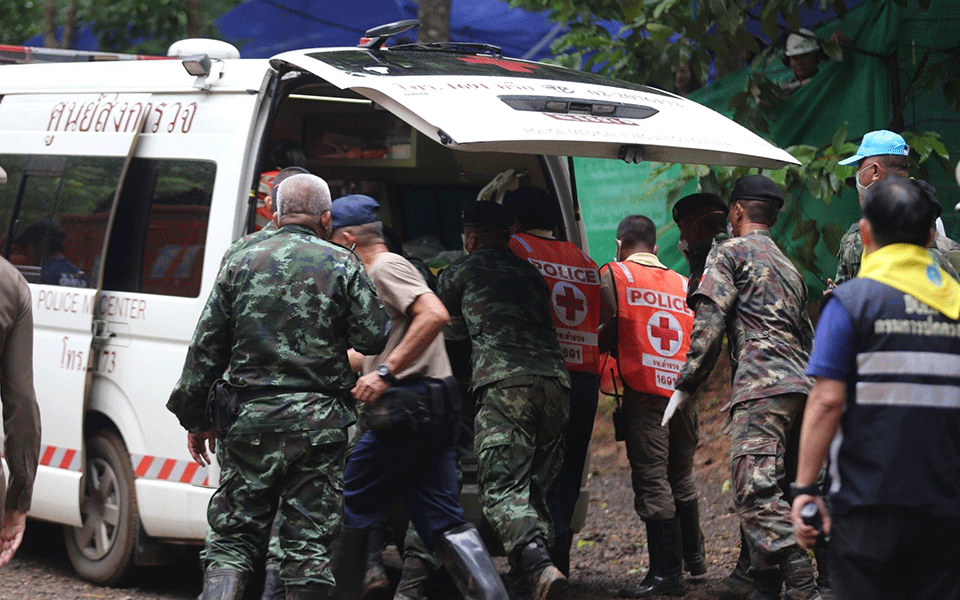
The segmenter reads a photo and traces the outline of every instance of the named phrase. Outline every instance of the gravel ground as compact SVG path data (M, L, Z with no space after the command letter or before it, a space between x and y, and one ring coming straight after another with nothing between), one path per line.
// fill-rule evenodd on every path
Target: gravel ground
M647 568L645 528L633 509L633 495L623 444L614 441L609 415L612 410L612 402L602 400L594 431L589 484L591 501L585 529L576 535L571 557L570 600L594 600L615 598L620 587L634 584L642 578ZM60 527L32 521L28 525L25 541L14 560L0 572L0 600L133 600L184 600L196 598L201 588L201 578L195 553L190 553L177 565L145 569L135 578L134 587L106 588L87 583L74 574L66 556ZM709 568L705 577L688 580L690 588L727 576L736 559L739 536L730 493L725 490L728 471L729 441L719 430L723 419L715 402L700 400L701 439L696 467L700 493L701 524L705 534ZM721 383L710 383L704 398L725 398L726 394ZM396 553L387 553L387 564L393 577L398 577ZM713 382L729 381L728 371L719 368L712 378ZM508 569L502 557L497 563L503 574Z

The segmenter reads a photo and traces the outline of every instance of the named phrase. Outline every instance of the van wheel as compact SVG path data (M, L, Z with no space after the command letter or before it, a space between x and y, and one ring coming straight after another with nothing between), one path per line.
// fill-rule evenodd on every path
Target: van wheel
M68 556L76 572L85 579L101 585L115 585L126 577L133 567L138 518L138 514L134 489L134 475L126 448L117 434L111 431L103 430L97 432L86 441L86 467L80 512L82 527L65 527L64 532Z

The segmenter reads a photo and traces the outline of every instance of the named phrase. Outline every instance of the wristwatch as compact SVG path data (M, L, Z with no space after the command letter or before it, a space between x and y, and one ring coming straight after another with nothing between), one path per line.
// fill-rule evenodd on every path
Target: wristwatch
M384 364L379 365L376 369L376 374L383 380L392 385L396 384L398 380L396 376L392 374L391 370L388 365Z
M802 495L808 495L816 497L820 496L821 494L820 486L815 483L807 485L799 486L794 482L790 482L790 489L794 497Z

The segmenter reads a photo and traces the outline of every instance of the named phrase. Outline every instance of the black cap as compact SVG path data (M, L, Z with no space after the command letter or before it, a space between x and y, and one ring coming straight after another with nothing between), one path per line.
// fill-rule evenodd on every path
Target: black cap
M738 200L758 200L776 204L778 208L782 207L784 203L782 194L776 183L766 176L760 175L750 175L739 178L736 182L730 196L731 203Z
M514 220L507 209L499 203L491 201L472 201L464 204L462 209L463 225L466 227L471 226L475 227L484 226L502 227L505 231L512 225Z
M679 222L694 212L704 207L709 207L713 208L717 211L728 212L728 207L718 195L710 193L695 193L684 197L678 200L675 204L672 212L674 221L679 224Z

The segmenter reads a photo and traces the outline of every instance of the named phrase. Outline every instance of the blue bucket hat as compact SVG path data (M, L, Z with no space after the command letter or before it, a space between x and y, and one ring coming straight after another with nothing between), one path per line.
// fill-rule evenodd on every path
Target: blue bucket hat
M900 155L905 156L909 154L909 148L903 137L893 132L885 130L877 130L864 135L860 146L855 154L837 163L844 166L856 163L865 158L882 155Z
M362 225L380 220L379 212L381 207L376 200L367 196L358 194L339 197L331 203L331 226L333 230L344 227Z

